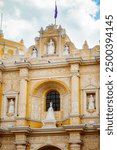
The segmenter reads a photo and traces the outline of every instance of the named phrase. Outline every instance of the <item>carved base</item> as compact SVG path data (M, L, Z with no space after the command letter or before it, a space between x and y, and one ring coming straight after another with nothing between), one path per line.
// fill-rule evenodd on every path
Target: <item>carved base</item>
M71 144L70 146L70 150L81 150L80 147L82 147L78 144Z
M41 128L56 128L56 120L44 120L43 123L43 127Z
M16 148L16 150L26 150L26 146L24 145L17 145Z
M72 125L76 125L80 124L80 118L78 117L70 117L70 124Z

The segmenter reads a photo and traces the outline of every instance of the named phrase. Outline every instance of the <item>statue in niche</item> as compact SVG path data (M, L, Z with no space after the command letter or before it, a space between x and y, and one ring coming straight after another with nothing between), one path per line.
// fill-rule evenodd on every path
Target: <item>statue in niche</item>
M32 55L33 58L36 58L38 55L37 49L35 48L33 48Z
M8 109L8 113L10 114L14 114L15 112L15 103L13 99L10 99Z
M67 45L65 45L63 53L64 55L68 55L69 53L69 46Z
M53 40L51 38L50 41L48 44L48 54L54 54L55 52L55 45Z
M56 128L56 120L54 115L54 111L52 106L52 102L50 102L50 106L48 110L47 115L45 119L44 121L43 119L43 128Z
M95 108L95 100L92 95L90 95L89 100L88 109L90 110L94 110Z
M47 113L46 120L55 120L54 111L52 106L52 102L50 102L50 106Z

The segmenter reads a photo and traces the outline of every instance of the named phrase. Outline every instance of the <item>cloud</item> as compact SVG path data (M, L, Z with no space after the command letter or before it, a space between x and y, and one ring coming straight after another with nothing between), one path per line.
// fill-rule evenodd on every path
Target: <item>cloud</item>
M1 9L4 5L4 4L3 0L0 0L0 7Z
M35 37L38 36L37 32L38 32L42 25L44 27L53 22L54 23L54 0L51 0L51 4L49 0L28 0L25 4L23 0L11 0L10 3L11 4L7 3L4 6L5 16L4 21L5 19L4 28L5 36L12 39L13 40L24 38L24 39L28 46L29 46L34 43L33 42ZM96 17L96 16L99 11L99 6L96 1L92 0L68 0L59 0L57 1L58 9L58 13L57 24L61 24L67 31L67 32L73 43L75 43L76 47L81 48L85 40L87 40L89 44L90 48L97 44L99 43L99 33L100 29L99 22L100 22Z
M99 6L95 4L97 3L96 2L91 0L69 0L71 1L71 5L66 3L68 2L65 0L61 2L63 3L64 7L69 8L64 11L64 9L61 5L61 9L62 13L59 15L63 16L62 15L64 12L65 18L63 22L64 25L67 30L68 33L75 44L78 48L81 48L84 41L85 40L87 40L89 44L90 47L92 47L96 44L99 44L99 39L100 27L99 23L100 21L95 19L96 15L99 10Z

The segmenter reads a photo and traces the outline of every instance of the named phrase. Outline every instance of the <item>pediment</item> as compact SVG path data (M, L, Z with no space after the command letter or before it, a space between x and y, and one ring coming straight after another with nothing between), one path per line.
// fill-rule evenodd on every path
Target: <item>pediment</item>
M97 89L98 87L97 86L93 84L88 84L90 85L86 85L83 89Z
M7 95L12 95L10 94L14 95L12 94L18 94L20 92L16 91L10 90L5 92L2 94Z

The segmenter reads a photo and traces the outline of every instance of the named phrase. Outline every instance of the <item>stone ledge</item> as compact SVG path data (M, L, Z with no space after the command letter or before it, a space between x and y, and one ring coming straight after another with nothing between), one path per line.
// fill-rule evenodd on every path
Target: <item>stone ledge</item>
M31 128L30 128L27 126L19 126L21 127L17 127L9 128L9 130L13 133L28 133L32 131Z
M54 134L58 133L56 134L61 133L65 133L66 132L63 127L59 128L46 128L36 129L32 128L32 133L43 134L41 133L46 134Z
M12 143L15 143L13 144L20 145L28 145L30 143L28 141L18 140Z
M76 131L82 132L91 131L99 131L100 129L100 125L98 124L81 124L77 125L65 125L62 127L66 130L64 131L69 131L69 132L73 131L77 132Z
M9 129L1 128L0 129L0 134L9 133L10 133L10 130Z
M16 67L21 68L26 68L30 69L31 65L31 63L29 62L17 62L15 63Z
M84 129L86 125L84 124L80 124L78 125L64 125L63 128L67 131L83 131L83 129Z

